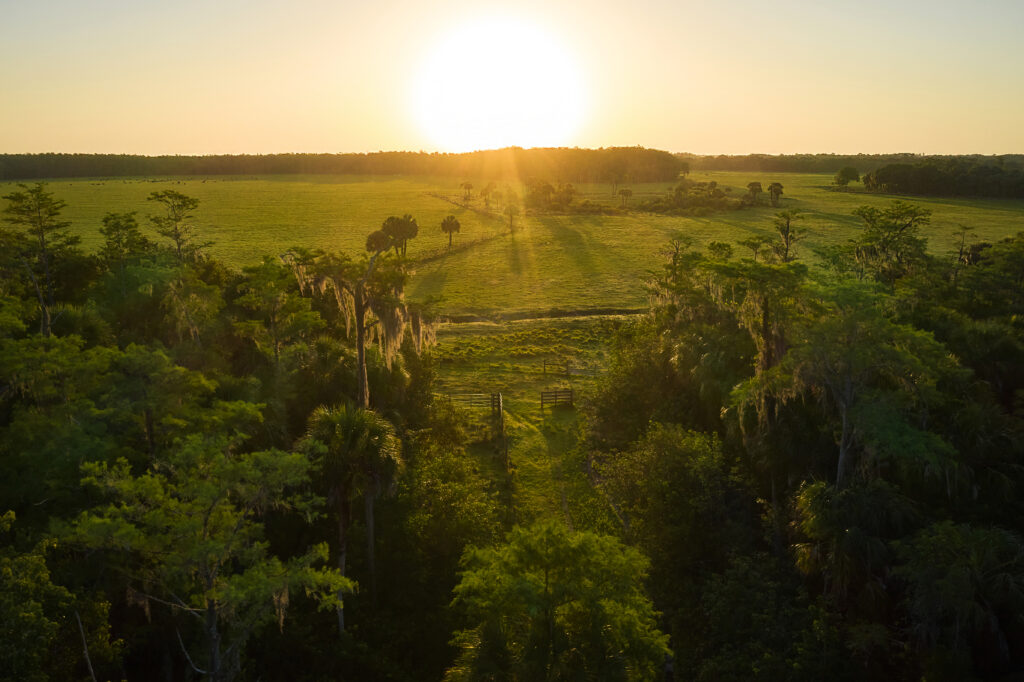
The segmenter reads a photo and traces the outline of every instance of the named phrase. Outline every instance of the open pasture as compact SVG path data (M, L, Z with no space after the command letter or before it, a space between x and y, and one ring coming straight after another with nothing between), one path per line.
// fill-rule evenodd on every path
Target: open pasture
M646 304L643 282L662 260L661 253L674 233L690 234L699 246L713 240L732 242L754 235L770 235L775 209L765 206L702 217L673 217L635 212L623 215L532 215L516 218L516 230L510 234L507 219L482 212L483 202L475 196L469 210L436 195L462 200L458 178L326 176L275 176L255 178L227 177L54 180L49 188L69 205L64 213L89 250L101 244L100 221L107 211L137 211L142 221L157 208L145 198L153 191L172 189L200 199L195 221L199 238L213 241L212 253L237 267L257 261L264 254L277 254L292 245L355 252L362 249L365 237L389 215L410 213L419 220L420 235L409 244L409 257L420 259L407 291L411 299L440 298L440 310L453 314L541 316L554 310L571 311L639 308ZM898 197L831 190L829 175L716 172L692 174L695 181L715 180L733 196L742 196L749 181L780 182L786 187L780 208L802 211L806 239L799 244L800 255L813 260L814 248L844 241L854 234L860 221L850 213L861 204L883 206ZM997 239L1024 229L1024 201L918 198L903 198L933 210L932 223L926 230L933 252L950 251L961 225L976 228L971 239ZM618 206L609 185L581 185L579 197ZM454 214L463 225L450 253L439 223L447 214ZM667 190L671 183L632 184L633 202ZM2 194L13 190L13 183L0 184Z

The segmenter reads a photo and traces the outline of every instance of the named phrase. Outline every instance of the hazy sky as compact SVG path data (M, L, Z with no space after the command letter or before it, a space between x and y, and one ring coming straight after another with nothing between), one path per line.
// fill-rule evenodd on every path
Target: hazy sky
M696 153L819 152L1024 153L1024 0L707 0L588 1L526 0L504 3L456 0L293 1L0 0L0 152L259 153L302 151L447 150L494 140L499 144L587 146L638 145ZM466 25L487 27L488 39L467 40ZM476 137L456 137L470 127Z

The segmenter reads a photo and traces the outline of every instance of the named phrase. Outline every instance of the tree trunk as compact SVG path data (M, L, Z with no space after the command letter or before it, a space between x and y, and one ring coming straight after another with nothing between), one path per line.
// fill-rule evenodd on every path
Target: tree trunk
M452 246L453 232L449 232L449 242L448 246L449 250L450 250Z
M782 517L782 508L778 493L776 479L776 474L772 471L771 478L771 488L773 524L773 547L776 557L783 558L784 552L783 529L781 521Z
M348 499L342 491L338 491L338 543L339 541L337 566L340 573L344 578L346 573L348 528L350 521L350 513ZM338 607L337 614L339 629L339 634L343 635L345 631L345 623L343 605ZM340 603L343 597L343 592L339 591L337 595Z
M768 294L763 296L761 303L761 334L763 346L761 357L759 359L759 370L763 373L773 366L771 323Z
M850 447L849 441L850 437L850 427L846 407L840 407L842 427L837 467L836 488L841 489L845 486L846 471L848 468L848 462Z
M220 634L218 628L216 607L212 601L207 605L205 621L205 625L208 647L209 651L208 656L208 673L214 682L221 682L222 676L220 654Z
M374 507L375 501L378 491L378 483L375 481L368 489L364 497L366 520L367 546L367 560L370 579L370 586L371 606L375 610L377 601L375 567L375 524Z
M35 289L40 309L40 334L45 337L49 337L51 332L50 328L51 324L49 308L37 278L35 274L24 258L20 258L29 275Z
M357 360L358 402L360 408L369 409L369 399L368 378L365 353L365 312L364 285L360 284L355 287L354 298L354 312L356 331Z

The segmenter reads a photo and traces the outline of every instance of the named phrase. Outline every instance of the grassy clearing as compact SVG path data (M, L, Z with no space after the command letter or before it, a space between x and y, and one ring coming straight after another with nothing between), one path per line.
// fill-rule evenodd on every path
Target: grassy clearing
M592 392L607 361L608 339L626 318L610 316L494 323L451 324L440 328L437 347L432 351L438 368L438 390L444 393L503 393L506 411L506 426L512 470L510 497L514 519L521 522L552 513L574 521L587 509L600 505L581 468L572 461L578 422L578 409L562 407L540 411L539 391L554 388L573 388L578 400ZM493 476L501 476L498 456L491 445L482 443L473 451ZM544 360L552 362L569 360L571 368L569 375L544 367ZM483 414L476 414L477 433L484 436Z
M105 212L135 210L143 217L155 209L145 198L152 191L172 189L197 197L201 202L196 221L201 238L214 240L213 254L238 267L295 245L352 251L361 251L366 236L389 215L409 213L419 219L421 235L410 243L409 256L429 259L418 267L407 290L411 299L441 298L441 310L454 314L543 314L553 309L636 308L647 304L642 283L661 260L660 253L673 233L689 234L699 245L713 240L732 241L770 233L774 209L767 206L698 218L635 214L616 216L533 216L517 219L517 231L509 235L506 221L453 205L431 193L460 197L457 179L441 178L323 176L282 176L261 178L129 179L104 180L86 179L53 181L49 188L68 203L67 216L87 248L96 248L102 240L97 229ZM785 189L781 208L803 211L807 236L800 253L810 258L814 248L847 240L859 226L851 210L862 204L883 206L895 197L829 190L828 175L731 173L694 173L694 180L714 180L739 197L750 180L783 182ZM928 232L934 252L951 250L960 225L975 227L975 239L997 239L1024 229L1024 201L909 198L934 212ZM579 186L581 198L618 205L609 185ZM455 250L447 254L447 239L438 226L447 214L457 215L463 231L455 237ZM667 190L670 183L631 185L635 201ZM0 183L0 193L7 193L14 185Z

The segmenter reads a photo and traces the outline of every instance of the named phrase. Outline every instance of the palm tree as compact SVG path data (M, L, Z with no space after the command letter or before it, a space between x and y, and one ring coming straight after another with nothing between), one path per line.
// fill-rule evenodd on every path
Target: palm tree
M748 183L747 187L751 201L751 202L756 204L757 202L758 195L764 191L760 182L755 181Z
M449 215L441 221L441 230L449 235L449 241L448 248L450 249L452 245L452 239L454 233L460 232L461 225L454 215Z
M351 523L351 500L362 492L366 511L368 554L372 598L375 602L374 519L374 501L390 484L401 462L400 444L390 423L376 412L350 405L340 407L319 406L310 416L307 434L300 442L300 449L317 454L327 491L328 502L334 506L338 533L338 551L337 566L340 573L345 576L349 530ZM338 608L339 629L343 632L345 628L343 608Z
M480 192L481 197L485 200L485 207L489 209L490 205L491 196L497 191L497 185L493 182L489 182Z

